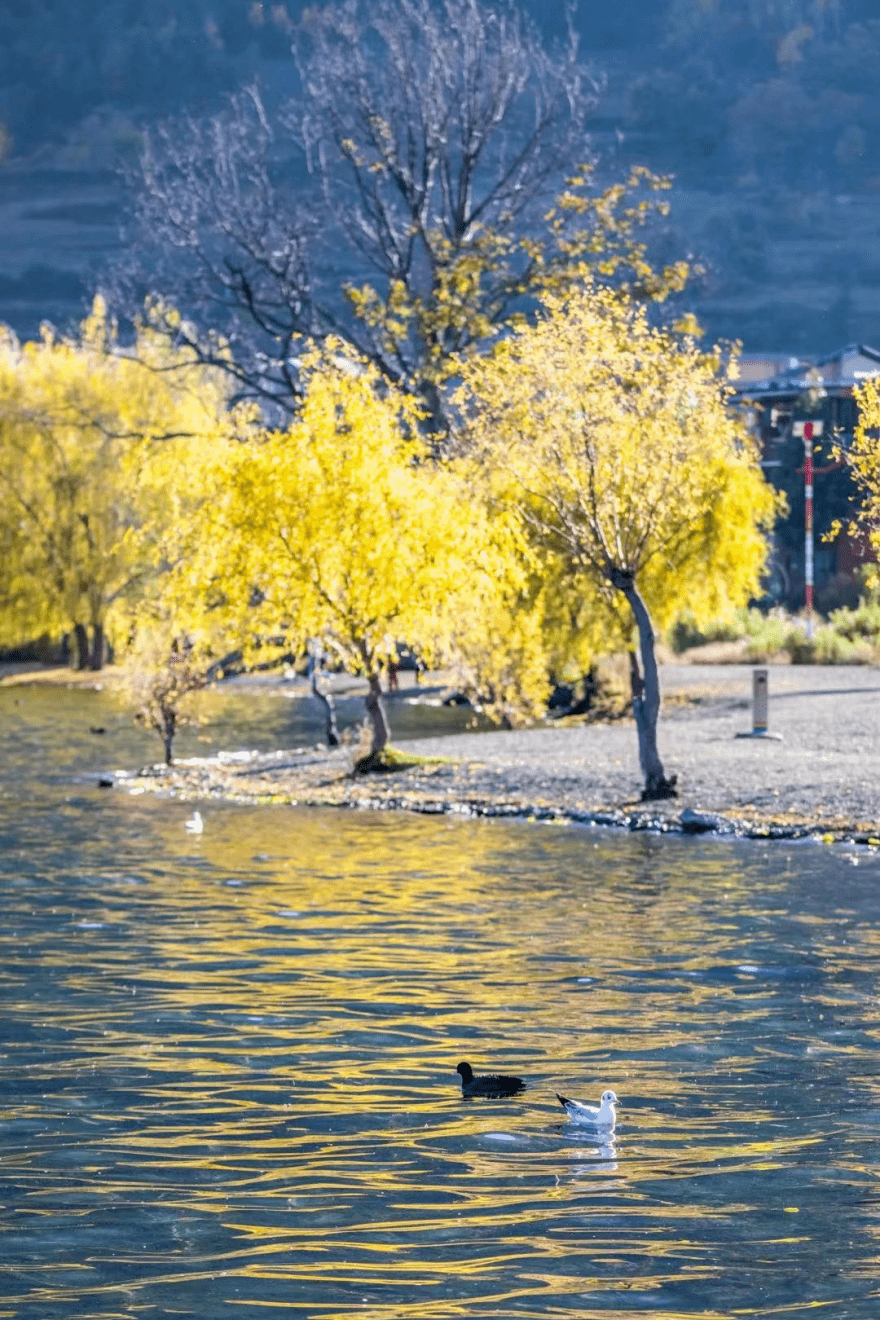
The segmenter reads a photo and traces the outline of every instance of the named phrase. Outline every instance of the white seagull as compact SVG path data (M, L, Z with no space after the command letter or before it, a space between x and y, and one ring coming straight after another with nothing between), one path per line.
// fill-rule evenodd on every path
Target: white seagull
M186 830L192 833L199 834L203 833L204 823L199 811L195 810L191 818L185 821L185 826Z
M616 1118L615 1104L621 1103L613 1090L608 1089L602 1093L599 1108L574 1100L568 1099L557 1093L557 1097L569 1116L574 1122L586 1124L611 1130L615 1128Z

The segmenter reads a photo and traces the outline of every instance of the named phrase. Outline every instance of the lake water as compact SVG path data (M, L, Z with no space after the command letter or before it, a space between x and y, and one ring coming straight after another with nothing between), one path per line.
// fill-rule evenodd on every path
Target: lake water
M205 834L187 835L188 803L97 789L93 772L155 758L157 747L99 694L0 689L0 1317L35 1320L153 1316L423 1320L466 1318L793 1317L876 1320L880 1303L880 861L866 850L657 837L523 823L204 805ZM313 714L281 701L250 697L220 702L207 735L216 746L314 739ZM459 1060L525 1077L528 1089L510 1101L463 1101L454 1069ZM606 1085L622 1097L618 1129L610 1141L569 1123L553 1092L595 1102Z

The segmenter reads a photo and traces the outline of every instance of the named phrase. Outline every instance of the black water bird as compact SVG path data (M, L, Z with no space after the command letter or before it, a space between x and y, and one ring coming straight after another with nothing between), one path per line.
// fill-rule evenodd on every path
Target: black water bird
M470 1063L460 1062L456 1070L461 1077L462 1094L466 1097L500 1098L513 1095L525 1088L525 1082L517 1077L502 1075L487 1075L475 1076Z

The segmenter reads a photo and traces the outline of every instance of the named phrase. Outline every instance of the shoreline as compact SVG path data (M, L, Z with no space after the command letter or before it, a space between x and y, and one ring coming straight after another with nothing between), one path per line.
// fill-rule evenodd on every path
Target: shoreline
M752 665L703 663L696 659L660 665L664 704L657 735L666 773L678 774L678 798L643 804L635 728L630 718L588 723L581 719L562 720L520 730L458 733L392 742L402 754L428 758L424 763L390 773L352 777L354 749L301 748L265 754L228 753L176 762L170 771L160 764L99 777L100 783L134 793L155 792L189 801L226 801L241 804L408 811L422 814L519 819L685 834L703 833L755 839L817 839L880 845L880 667L768 665L770 730L780 741L736 737L751 728ZM100 688L113 686L112 672L78 674L52 666L0 665L0 683ZM218 686L243 697L273 689L307 698L308 685L295 674L264 673L235 677ZM387 698L393 732L396 700L437 701L450 686L448 674L426 675L419 685L403 670L399 693ZM333 675L330 685L338 697L360 695L366 687L352 676Z
M351 750L316 748L262 754L232 753L120 773L112 781L129 792L157 792L187 800L379 810L406 810L422 814L521 819L683 834L712 834L754 839L807 838L880 846L880 669L821 666L770 666L770 726L780 741L736 737L750 729L752 666L663 665L661 675L667 702L657 735L666 771L679 775L679 797L662 802L642 803L635 728L630 719L604 723L565 722L519 730L455 734L399 742L398 750L427 760L393 772L353 777Z
M191 759L169 769L159 764L132 772L118 772L111 784L134 795L151 792L195 804L213 801L235 805L410 812L414 814L543 822L692 836L706 834L752 840L789 840L812 839L826 843L848 843L880 847L880 825L833 816L804 817L793 814L744 813L683 805L683 797L651 804L638 800L592 808L562 801L551 802L479 784L479 765L454 761L456 777L470 777L469 789L447 792L436 782L425 788L424 773L408 769L388 774L353 777L347 768L338 771L324 755L316 778L289 764L294 753L284 752L284 784L278 782L279 768L272 764L272 756L256 755L248 770L236 784L230 781L230 766L235 756Z

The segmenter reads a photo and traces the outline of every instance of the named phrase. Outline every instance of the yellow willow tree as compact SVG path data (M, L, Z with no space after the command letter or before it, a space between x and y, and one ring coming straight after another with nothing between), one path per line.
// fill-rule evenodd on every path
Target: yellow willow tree
M155 481L152 464L163 446L182 436L207 438L225 426L225 378L205 371L144 330L129 348L122 347L99 299L75 337L62 338L46 330L38 341L20 345L8 331L0 339L0 537L6 549L2 570L0 631L12 641L44 630L74 633L80 667L101 668L108 622L140 596L150 568L141 533L147 523L158 528L169 511L169 491ZM172 477L186 488L188 478L179 470Z
M510 511L497 507L491 517L483 473L460 462L450 465L462 481L471 539L465 579L458 584L458 606L449 638L447 656L459 688L470 697L473 705L497 722L509 728L545 713L550 690L545 636L547 603L539 555Z
M469 463L467 485L471 507L482 521L484 571L473 574L469 606L453 637L450 658L459 686L471 697L473 704L497 722L509 728L545 716L553 684L572 672L586 674L596 656L606 650L607 631L594 601L585 594L583 582L574 589L557 554L537 542L517 512L515 499L500 499L496 477L483 463Z
M503 571L483 537L484 518L469 498L461 477L449 466L431 462L418 435L418 409L413 400L380 380L377 370L342 356L341 344L330 352L309 356L302 365L303 405L288 430L258 435L243 443L227 445L214 496L205 505L208 521L198 536L205 553L190 562L184 596L216 582L223 598L220 608L236 619L240 635L298 650L314 638L349 671L368 680L367 707L373 746L361 769L377 767L390 735L381 695L380 674L402 643L430 657L446 652L461 629L487 575Z
M463 364L462 440L494 470L498 498L515 506L528 531L605 610L609 640L620 634L624 609L637 636L639 655L631 648L632 699L647 800L675 794L675 777L666 776L657 748L660 689L655 649L655 626L665 626L685 603L696 615L717 615L746 600L757 591L766 553L766 537L774 512L774 497L762 477L753 443L730 409L718 354L701 352L690 339L651 326L645 311L617 293L588 286L567 297L548 297L533 325L519 328L485 357Z

